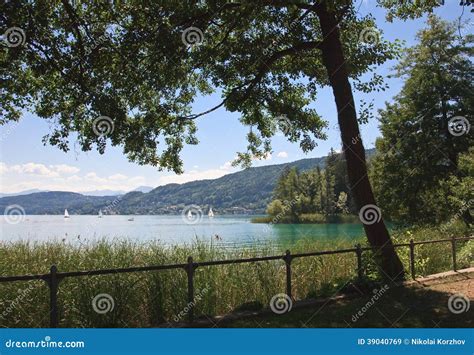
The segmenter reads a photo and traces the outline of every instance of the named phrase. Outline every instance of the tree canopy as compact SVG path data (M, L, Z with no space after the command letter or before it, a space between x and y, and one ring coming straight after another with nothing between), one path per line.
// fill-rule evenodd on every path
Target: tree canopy
M179 154L185 144L197 144L195 119L205 113L192 111L193 101L199 96L219 91L223 99L208 110L220 107L240 112L242 123L250 127L248 151L240 155L241 161L249 163L251 157L264 155L271 149L270 138L280 129L290 141L298 142L304 151L314 149L318 139L324 139L325 122L309 104L315 101L319 87L328 85L329 81L320 54L322 36L318 18L312 9L318 5L303 1L250 1L234 2L220 1L92 2L64 1L11 2L2 4L2 27L9 28L17 27L21 45L16 45L13 32L0 54L2 86L1 105L1 123L20 118L22 110L27 109L52 122L52 131L44 141L67 151L70 147L70 138L75 132L82 150L90 150L95 146L103 153L107 144L122 146L130 160L182 172L182 164ZM396 57L400 44L384 41L371 16L360 16L350 2L340 1L331 4L339 15L338 21L350 76L358 89L365 90L381 87L380 78L375 72L370 82L359 81L362 74L373 70L374 66Z

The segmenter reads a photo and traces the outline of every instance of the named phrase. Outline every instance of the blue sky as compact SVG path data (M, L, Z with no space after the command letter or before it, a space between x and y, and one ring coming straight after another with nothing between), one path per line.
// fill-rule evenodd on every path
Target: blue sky
M249 129L238 122L239 115L221 109L197 120L199 145L185 147L182 156L184 162L185 174L178 176L171 172L160 172L154 167L140 166L127 160L120 147L109 147L103 156L94 151L85 153L78 150L64 153L54 147L42 145L41 138L50 131L48 122L26 112L19 124L11 123L1 128L0 141L0 163L1 193L10 193L30 189L74 191L81 192L106 189L115 190L131 190L141 185L156 186L174 182L180 183L198 179L215 178L237 170L229 166L238 151L244 151L247 144L245 137ZM340 150L340 140L337 126L335 104L329 87L321 90L315 106L322 117L328 121L327 140L318 142L316 149L307 154L302 153L298 145L290 143L281 135L275 137L273 141L273 154L268 160L255 162L255 165L274 164L292 161L304 158L324 156L332 148ZM425 18L406 22L385 23L384 10L372 7L376 0L361 0L359 12L363 13L372 12L377 22L378 28L382 30L384 39L391 40L397 39L405 40L407 46L413 45L416 31L424 27ZM356 93L356 103L361 99L374 102L374 113L399 92L402 83L400 79L387 79L390 88L385 92L366 95ZM458 0L446 0L446 5L436 11L437 15L448 20L457 20L463 11ZM361 127L363 140L366 148L372 148L379 133L375 120ZM209 97L199 98L195 104L196 111L204 110L219 102L219 95L214 95ZM378 73L385 76L392 72L391 68L396 63L390 62L378 68ZM465 8L463 20L472 20L472 14Z

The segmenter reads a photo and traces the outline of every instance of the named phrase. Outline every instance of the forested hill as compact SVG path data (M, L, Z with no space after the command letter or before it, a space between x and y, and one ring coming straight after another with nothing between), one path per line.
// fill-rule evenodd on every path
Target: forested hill
M66 207L70 214L96 214L100 208L107 213L120 214L175 214L180 212L185 206L193 204L206 209L210 206L218 213L263 213L270 199L277 180L283 170L287 167L296 167L301 172L318 166L324 169L325 157L299 160L291 163L250 168L212 180L202 180L179 184L170 184L158 187L147 193L137 192L131 192L122 196L109 196L105 197L89 196L68 192L44 192L25 195L0 198L0 209L4 210L8 205L19 205L23 207L27 214L62 214ZM374 150L368 150L366 155L372 155Z

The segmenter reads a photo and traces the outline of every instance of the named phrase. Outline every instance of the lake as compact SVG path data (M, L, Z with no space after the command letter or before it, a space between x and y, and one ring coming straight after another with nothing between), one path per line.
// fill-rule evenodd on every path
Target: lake
M73 215L67 220L61 215L28 215L23 217L17 224L11 224L4 218L0 221L1 241L25 240L42 242L56 240L64 240L73 244L88 242L104 238L118 238L132 240L136 242L159 241L166 245L175 245L191 243L198 238L205 241L212 241L226 247L242 247L272 242L279 245L290 245L301 239L336 240L354 240L364 235L362 224L285 224L275 225L251 223L251 216L218 216L211 218L204 216L192 224L181 216L164 216L154 215L131 216L117 215L113 216L107 215L100 219L96 216L78 215ZM133 217L133 221L128 220Z

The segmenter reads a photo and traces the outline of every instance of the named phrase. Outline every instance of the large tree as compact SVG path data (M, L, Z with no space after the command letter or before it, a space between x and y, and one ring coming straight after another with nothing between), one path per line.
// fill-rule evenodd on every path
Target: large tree
M423 222L438 223L449 218L462 209L465 221L469 223L473 220L468 209L461 207L470 201L469 193L464 196L464 204L458 199L452 199L458 189L449 182L454 178L460 182L466 177L459 165L459 157L474 144L474 139L469 127L474 113L474 66L471 60L473 50L474 36L470 35L459 37L458 26L441 20L434 16L430 16L427 22L427 27L418 33L419 43L407 50L406 55L397 67L397 75L405 79L404 86L393 103L387 103L385 109L380 111L380 128L383 135L377 142L377 155L373 162L372 175L380 204L392 218L406 222Z
M248 135L248 151L239 154L239 161L247 164L255 157L263 156L271 150L270 141L277 127L293 142L299 142L304 152L314 149L317 139L324 138L325 122L309 104L315 101L319 87L329 85L333 90L351 190L358 209L376 204L368 178L363 144L360 135L352 88L367 91L380 87L380 76L374 72L375 66L396 57L399 45L383 41L372 16L360 16L350 0L320 1L293 0L211 1L123 1L105 2L40 0L7 2L1 5L0 19L6 45L1 50L1 122L19 119L24 109L33 110L38 116L52 121L53 131L44 140L66 151L69 147L69 137L75 132L81 149L90 150L95 146L103 153L107 143L122 146L126 155L133 161L182 172L182 163L178 155L185 144L197 144L195 119L221 107L241 113L241 123L253 127ZM395 252L383 219L377 218L364 226L369 241L379 254L384 275L393 278L403 275L403 268ZM398 2L379 0L380 4L388 8L389 15L404 18L418 16L432 8L439 1L429 0L413 5ZM191 107L196 96L209 94L215 91L222 95L222 101L203 112L192 112ZM360 76L371 72L371 79L363 83Z

